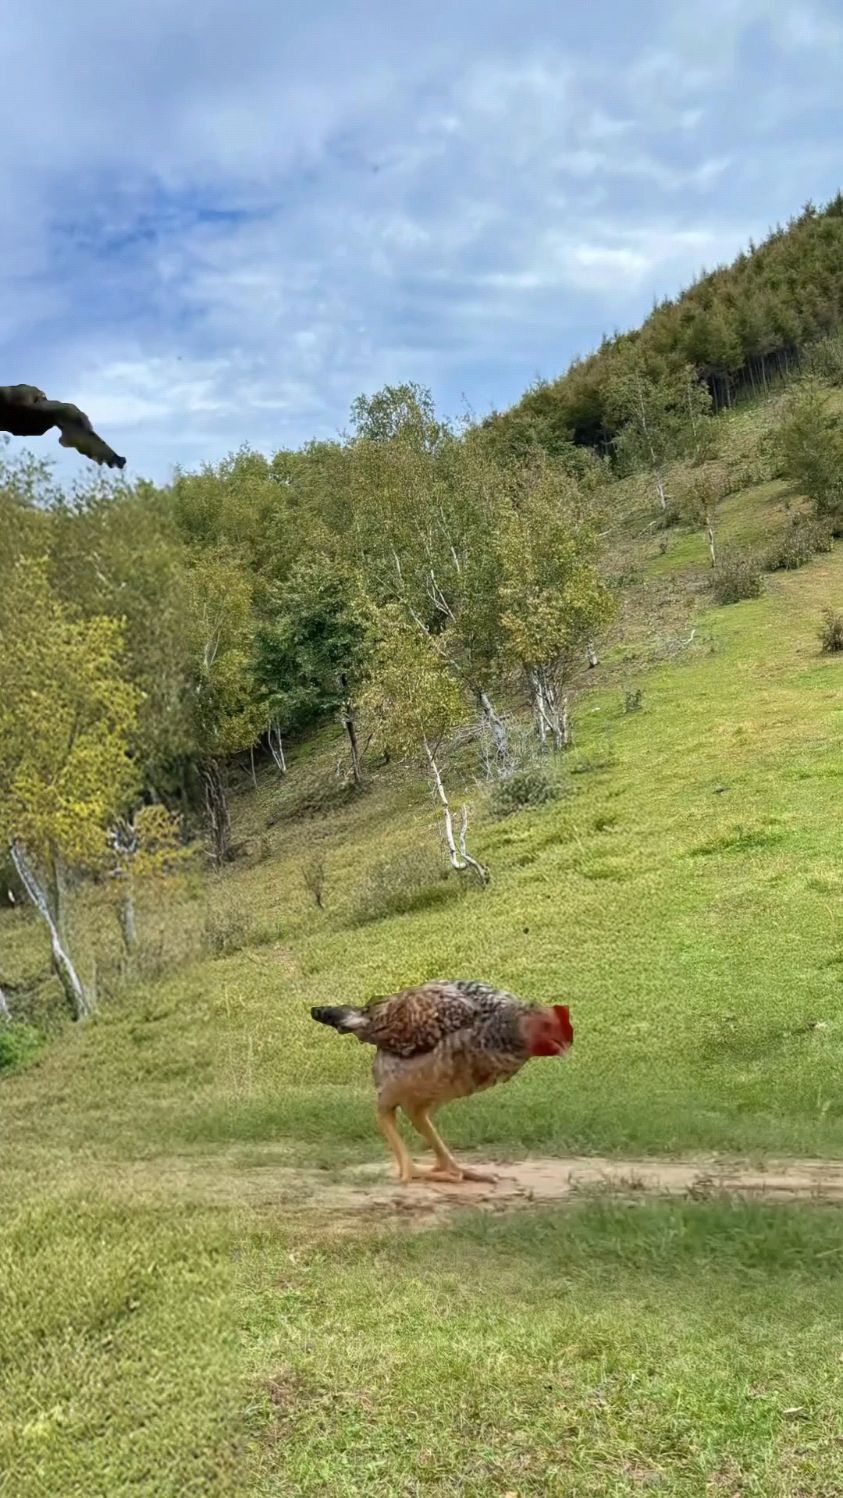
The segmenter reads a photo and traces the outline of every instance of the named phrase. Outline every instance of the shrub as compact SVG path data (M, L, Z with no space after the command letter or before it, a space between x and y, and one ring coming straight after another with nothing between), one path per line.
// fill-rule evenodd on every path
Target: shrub
M843 385L843 338L838 333L821 339L808 348L803 357L803 367L811 374L821 380L836 386Z
M326 879L326 867L324 857L321 853L314 853L307 858L302 866L302 881L306 890L318 908L322 910L324 903L324 895Z
M730 493L779 478L783 472L783 458L777 438L778 427L781 419L782 401L778 400L744 413L734 413L721 427L721 455L728 471Z
M642 709L642 691L639 687L635 689L629 689L625 692L624 707L624 712L628 714L637 712Z
M607 813L601 813L593 820L593 827L596 832L608 831L617 826L619 820L617 814Z
M277 790L275 805L266 817L265 826L268 831L284 821L326 816L346 806L366 789L365 785L358 785L345 777L342 763L331 772L324 759L311 766L299 763Z
M517 768L511 775L496 784L491 801L493 815L500 818L516 813L527 808L539 806L559 797L562 789L558 780L545 764L534 762Z
M831 609L825 609L823 616L823 623L818 633L823 653L837 653L843 650L843 615Z
M804 565L816 554L831 551L833 544L833 532L831 524L823 519L800 516L795 518L792 524L766 556L764 570L772 572L779 570L794 570Z
M466 881L429 848L407 850L372 865L366 872L358 888L352 915L353 924L363 924L440 905L463 896L468 888Z
M788 401L778 435L778 443L785 473L811 501L817 516L829 516L837 533L843 525L843 432L834 414L828 407L828 393L816 379L806 378L796 387Z
M0 908L17 904L19 906L25 902L25 894L10 859L0 852Z
M759 597L763 590L763 579L761 570L756 560L748 556L737 556L721 561L713 571L711 585L713 595L717 603L724 605Z
M681 508L669 499L665 508L658 511L652 525L654 531L663 531L678 527L682 524L683 517Z
M252 945L250 929L244 915L234 907L212 908L206 910L203 931L205 948L215 957L228 957Z
M0 1021L0 1072L25 1065L37 1055L43 1044L43 1037L35 1027L23 1021Z

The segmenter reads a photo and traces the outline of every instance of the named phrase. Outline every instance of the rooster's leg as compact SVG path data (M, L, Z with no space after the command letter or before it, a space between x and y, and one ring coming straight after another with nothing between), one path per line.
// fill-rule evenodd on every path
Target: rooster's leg
M495 1184L498 1177L488 1172L477 1171L461 1165L452 1154L434 1126L426 1108L407 1110L413 1126L431 1147L437 1162L433 1169L423 1171L413 1166L415 1176L429 1180L456 1183L464 1181L477 1181Z
M378 1108L378 1124L396 1161L400 1183L407 1184L419 1175L396 1125L396 1108L382 1108Z

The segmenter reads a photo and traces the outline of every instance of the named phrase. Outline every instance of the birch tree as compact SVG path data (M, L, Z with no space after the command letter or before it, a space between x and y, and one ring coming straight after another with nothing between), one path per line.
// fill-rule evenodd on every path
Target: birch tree
M458 871L472 870L485 883L487 871L467 850L468 810L462 805L457 827L442 772L441 758L446 739L466 717L467 701L428 636L415 629L404 618L395 604L384 609L380 619L379 639L363 701L379 738L407 762L421 762L442 815L444 838L451 866Z
M102 617L79 619L53 594L44 562L23 559L8 573L0 602L0 832L22 885L49 932L53 964L72 1017L79 1021L91 1012L93 1000L82 981L67 942L65 893L68 873L102 866L107 852L107 829L135 785L136 771L130 756L130 738L137 719L138 695L121 672L122 629L118 621Z
M717 510L728 490L726 475L719 466L709 466L691 471L685 481L680 497L680 508L690 523L703 532L707 545L711 568L716 567L718 560L716 531Z
M550 461L539 459L530 473L521 473L501 535L503 624L508 636L510 656L519 663L527 679L537 733L543 747L566 748L572 739L567 694L572 677L593 646L594 637L611 615L611 595L597 568L597 537L577 485L560 473Z
M500 674L502 638L500 620L497 536L503 488L502 467L482 444L461 442L451 427L435 420L429 395L421 399L413 387L399 387L388 401L377 395L372 421L366 403L355 405L359 436L350 451L350 474L360 515L369 515L369 534L357 529L362 545L360 567L371 578L373 595L379 603L396 600L408 620L424 634L473 702L493 744L498 767L505 771L511 761L505 724L493 701Z

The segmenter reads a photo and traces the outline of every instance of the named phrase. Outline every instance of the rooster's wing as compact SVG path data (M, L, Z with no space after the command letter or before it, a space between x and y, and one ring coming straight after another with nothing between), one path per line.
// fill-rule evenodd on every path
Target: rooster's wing
M449 1035L468 1028L493 1008L518 1002L513 997L482 984L436 981L403 990L389 997L372 1000L362 1012L366 1019L366 1040L383 1050L405 1057L430 1051Z

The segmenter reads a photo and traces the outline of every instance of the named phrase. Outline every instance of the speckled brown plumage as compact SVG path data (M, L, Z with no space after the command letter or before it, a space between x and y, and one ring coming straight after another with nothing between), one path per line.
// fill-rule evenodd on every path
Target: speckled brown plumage
M373 1001L359 1009L345 1006L312 1009L313 1018L376 1048L372 1071L378 1096L379 1123L395 1155L402 1182L417 1178L422 1174L411 1162L394 1124L395 1111L401 1106L434 1150L438 1164L428 1178L457 1181L471 1174L460 1168L431 1125L429 1114L439 1105L512 1079L532 1056L562 1054L574 1040L567 1008L526 1003L507 991L473 980L435 980Z
M481 984L459 981L435 980L418 987L407 988L393 995L374 999L361 1008L314 1011L314 1017L394 1055L408 1057L429 1051L447 1036L494 1014L503 1020L513 1007L524 1008L514 996Z

